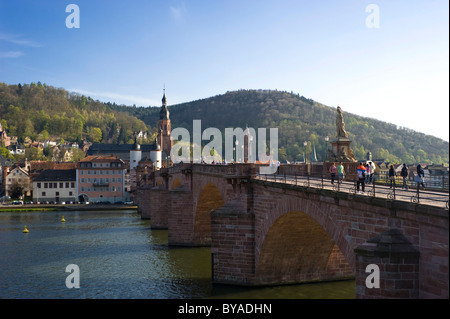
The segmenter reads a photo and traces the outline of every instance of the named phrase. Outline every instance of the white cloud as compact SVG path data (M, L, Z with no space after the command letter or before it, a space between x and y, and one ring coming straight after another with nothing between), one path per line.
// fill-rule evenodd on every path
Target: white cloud
M38 43L32 40L24 39L23 40L20 36L6 33L1 33L0 31L0 40L6 41L17 45L29 47L41 47L41 44Z
M17 58L24 55L25 54L21 51L6 51L4 52L0 52L0 58Z
M182 21L187 12L186 7L184 3L182 3L182 4L176 7L172 6L170 6L170 14L173 20L178 21Z

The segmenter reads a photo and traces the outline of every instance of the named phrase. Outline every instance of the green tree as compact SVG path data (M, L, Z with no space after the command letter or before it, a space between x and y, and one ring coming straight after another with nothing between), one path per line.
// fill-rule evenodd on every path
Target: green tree
M20 182L16 180L12 182L9 188L9 192L12 199L20 199L24 194L27 190L28 186L28 183L24 182Z
M102 132L100 128L96 127L95 127L91 130L90 137L90 138L92 142L97 143L101 141L102 139Z
M6 147L0 147L0 153L5 159L14 160L14 157Z

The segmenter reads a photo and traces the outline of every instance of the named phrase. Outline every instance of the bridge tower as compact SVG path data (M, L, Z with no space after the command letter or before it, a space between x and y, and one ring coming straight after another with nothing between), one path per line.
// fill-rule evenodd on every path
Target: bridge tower
M170 155L171 147L172 149L173 142L170 138L171 131L171 127L170 114L167 105L167 99L165 93L165 88L162 100L162 106L160 112L160 118L158 122L158 129L157 142L160 146L163 153L163 157L166 158Z

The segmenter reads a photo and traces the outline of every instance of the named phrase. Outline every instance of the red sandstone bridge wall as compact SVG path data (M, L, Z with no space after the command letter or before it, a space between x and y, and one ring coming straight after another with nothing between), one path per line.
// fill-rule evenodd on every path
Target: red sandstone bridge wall
M187 166L169 169L167 177L157 176L162 189L166 183L166 190L138 190L136 194L141 197L137 202L144 206L160 201L164 205L156 206L149 214L146 207L140 207L144 215L156 220L165 220L159 215L166 214L169 236L169 244L192 246L210 244L213 255L213 281L245 285L274 284L338 278L344 278L350 275L364 276L356 262L355 248L388 229L398 229L420 253L419 263L410 274L405 266L387 264L387 269L397 269L397 278L393 285L413 287L408 289L418 291L408 294L422 298L448 298L448 210L363 196L354 196L350 200L347 194L324 190L252 180L248 174L252 171L242 166L238 168L232 166L214 165L203 167L194 165L191 169ZM418 287L414 286L417 281L408 282L400 276L416 276L418 272ZM367 291L359 295L364 297ZM297 249L303 254L296 254ZM311 247L305 249L309 242Z

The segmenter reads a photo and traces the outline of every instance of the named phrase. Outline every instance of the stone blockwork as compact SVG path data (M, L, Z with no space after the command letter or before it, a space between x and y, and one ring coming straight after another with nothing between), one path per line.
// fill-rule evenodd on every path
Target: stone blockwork
M194 239L195 212L193 208L194 206L192 195L190 190L185 187L179 187L170 191L169 214L168 220L169 232L168 237L169 245L190 246L195 246Z
M398 229L391 229L370 240L364 244L355 248L357 273L356 278L356 298L374 298L395 299L399 298L404 299L419 298L419 261L420 253L412 244Z
M213 282L243 285L260 285L343 279L355 276L360 285L367 261L355 252L355 248L375 244L371 240L393 229L399 231L411 247L420 252L413 264L406 259L393 270L391 266L395 261L395 250L389 260L378 261L384 271L389 271L389 276L399 275L404 277L395 279L394 286L400 298L448 298L449 287L448 282L448 210L426 206L360 195L349 196L343 192L285 184L253 179L254 167L227 165L190 165L184 164L155 174L152 183L160 188L143 188L136 191L137 201L143 216L163 224L166 217L169 234L169 244L191 246L210 245L213 258ZM375 297L386 298L396 294L389 290L393 282L385 280L382 285L386 292L358 292L358 298ZM403 294L403 289L409 289L408 294Z
M213 282L220 283L243 285L253 285L255 276L254 226L254 214L246 211L244 205L239 201L230 201L212 213L212 218L211 231L213 235L211 248L213 264Z

